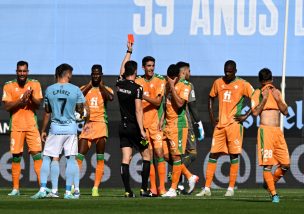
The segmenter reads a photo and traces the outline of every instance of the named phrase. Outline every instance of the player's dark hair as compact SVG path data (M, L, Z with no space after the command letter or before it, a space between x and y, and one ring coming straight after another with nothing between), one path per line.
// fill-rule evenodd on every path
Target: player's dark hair
M272 79L272 74L271 70L267 68L264 68L260 70L259 73L259 80L260 82L264 82L271 81Z
M232 66L236 71L236 62L232 60L229 60L225 62L224 67L225 68L228 66Z
M68 71L72 72L73 71L73 67L70 65L65 63L60 65L56 68L55 75L56 78L61 78L65 76L66 72Z
M28 68L28 62L24 61L18 61L17 64L17 68L18 66L22 66L26 65Z
M145 66L148 61L153 61L155 64L155 58L154 58L151 56L145 56L142 60L142 66Z
M181 61L180 61L176 63L176 66L179 71L180 71L181 68L188 67L189 69L190 65L191 64Z
M95 69L99 70L100 74L102 75L103 74L102 70L102 66L99 64L94 64L91 69L91 72L93 72L93 70L97 70Z
M124 66L125 71L124 73L124 77L127 77L133 75L137 70L137 62L136 62L132 60L128 61L127 61Z
M172 79L175 79L173 78L178 77L179 73L179 70L175 64L172 64L168 67L167 72L167 76Z

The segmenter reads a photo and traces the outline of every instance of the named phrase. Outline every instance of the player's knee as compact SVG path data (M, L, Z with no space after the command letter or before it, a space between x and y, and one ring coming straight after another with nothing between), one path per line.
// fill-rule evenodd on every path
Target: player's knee
M143 152L142 155L143 160L150 161L151 159L150 153L148 152Z
M129 164L131 162L132 158L132 156L129 156L123 155L122 162L124 164Z
M42 159L42 155L39 151L38 153L32 154L31 154L34 161L41 160Z
M170 159L169 153L165 153L167 154L163 154L164 159L168 162Z
M239 155L237 154L230 154L230 160L233 160L238 159Z
M209 158L217 160L218 159L220 154L218 153L210 153Z
M272 167L271 165L266 165L268 166L264 166L263 169L265 171L271 171Z
M21 156L13 156L12 161L14 163L20 163L21 161Z
M281 169L284 171L288 171L290 168L290 164L283 164L285 165L281 165Z
M85 155L81 153L79 153L76 155L76 159L82 161L84 160Z
M157 159L162 158L164 158L164 155L162 150L160 149L156 149L154 153Z

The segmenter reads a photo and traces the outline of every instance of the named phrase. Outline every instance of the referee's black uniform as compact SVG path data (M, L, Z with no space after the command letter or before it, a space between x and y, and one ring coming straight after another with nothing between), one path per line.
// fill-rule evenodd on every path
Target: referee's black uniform
M121 78L116 82L117 94L119 102L121 117L121 122L119 127L120 147L128 147L135 148L141 152L148 148L148 145L141 144L142 138L139 126L136 117L136 111L135 100L137 99L142 100L143 91L142 87L131 80ZM148 181L150 170L150 161L144 160L143 159L142 180L141 190L140 195L146 197L150 197L150 191L147 190L148 185ZM129 171L129 164L123 163L121 165L121 174L125 189L126 193L125 194L126 197L135 197L131 189L129 180L130 176Z
M142 87L131 80L119 79L116 84L119 103L121 115L121 122L119 127L120 147L134 147L140 151L145 149L149 146L144 146L140 143L142 139L140 129L136 117L136 113L135 100L138 99L142 100L143 91Z

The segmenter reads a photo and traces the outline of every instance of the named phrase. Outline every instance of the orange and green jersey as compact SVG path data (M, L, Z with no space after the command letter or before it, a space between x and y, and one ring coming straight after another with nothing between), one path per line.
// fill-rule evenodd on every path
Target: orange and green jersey
M218 97L219 105L219 121L217 127L220 128L225 127L235 122L234 117L236 115L240 115L243 106L244 96L250 97L254 91L253 87L246 81L236 76L236 79L228 84L224 82L223 78L219 78L214 81L213 85L209 94L210 97Z
M143 94L146 96L153 98L153 99L159 96L164 96L165 81L164 77L160 75L156 74L154 74L154 76L149 80L145 79L144 76L140 76L134 81L138 84L143 88ZM143 124L144 128L149 128L154 122L158 123L159 119L159 110L162 110L162 107L157 107L152 104L149 102L143 99L142 101L143 113Z
M251 107L252 111L257 105L259 105L263 98L262 93L263 90L267 87L274 87L270 84L268 84L263 87L264 88L258 89L256 89L253 94L251 98ZM265 105L263 109L264 110L279 110L279 108L276 101L273 96L271 92L272 91L269 91L269 95Z
M36 108L32 101L29 101L27 105L23 107L20 107L15 110L10 112L10 131L30 131L34 129L38 128L37 119L35 110ZM41 99L43 98L42 94L42 90L40 84L37 80L31 79L28 78L24 87L20 87L16 79L5 83L3 88L3 92L2 101L5 102L14 102L20 99L27 90L32 89L33 91L32 96L37 99Z
M175 102L171 102L172 96L170 92L166 97L166 113L165 115L166 125L172 127L180 128L184 128L188 126L186 115L186 105L188 100L191 87L189 82L183 79L180 79L177 84L176 82L175 88L177 95L181 98L186 101L182 107L178 108L178 106L176 106Z
M89 91L85 97L86 99L86 104L89 108L90 112L90 117L89 121L101 122L108 123L108 119L106 106L106 102L101 93L99 87L92 87ZM113 90L109 87L105 86L105 87L109 92L113 94ZM81 87L81 88L82 89L84 86Z

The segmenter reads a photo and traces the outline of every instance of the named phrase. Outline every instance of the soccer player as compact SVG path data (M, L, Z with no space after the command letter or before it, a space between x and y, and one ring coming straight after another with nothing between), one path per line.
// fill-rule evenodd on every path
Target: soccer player
M243 132L243 126L234 118L239 115L240 115L244 98L243 96L250 97L254 91L252 87L249 83L235 75L237 70L235 61L229 60L225 62L224 69L225 76L217 79L213 84L209 95L208 104L210 119L214 127L214 131L209 159L206 171L206 179L205 186L200 193L196 194L196 196L211 196L210 188L216 170L217 160L221 154L229 154L230 158L230 177L229 186L225 194L228 197L234 195L234 188L238 173L239 165L239 156L242 150ZM215 120L213 110L214 102L216 97L218 97L219 107L219 119Z
M75 191L75 195L71 195L71 187L75 176L79 176L79 169L75 158L78 152L77 127L75 117L75 110L82 115L84 106L85 99L80 89L76 86L70 83L73 67L67 64L61 64L56 69L56 74L57 82L46 89L44 101L45 115L43 120L43 124L41 132L41 137L45 142L43 154L43 161L41 169L41 186L39 192L30 198L37 199L44 198L47 196L46 189L47 180L50 170L51 160L55 158L57 161L63 149L67 161L66 168L66 191L64 195L64 199L75 199L79 197L79 192ZM51 121L49 134L47 137L46 129L51 116ZM52 187L52 193L54 188Z
M185 74L185 78L189 83L190 87L191 87L187 104L186 109L186 114L188 122L188 133L185 153L182 159L183 164L188 168L195 160L197 156L197 143L198 141L202 141L204 137L204 131L202 122L199 118L196 106L196 98L194 89L194 85L189 81L190 79L190 64L185 62L179 62L175 65L181 69L185 69L186 75ZM178 186L178 190L182 193L189 194L192 192L185 192L184 186L183 186L181 182ZM197 139L196 139L194 131L193 120L196 127L199 135ZM187 180L188 178L189 180L189 174L188 176Z
M36 109L38 109L43 97L40 83L36 80L28 78L28 63L25 61L18 61L16 71L17 77L16 79L5 83L3 90L3 95L2 100L4 103L4 109L10 113L10 151L13 157L12 162L12 172L13 190L7 195L12 196L20 196L19 185L19 181L21 172L21 168L20 164L23 151L24 141L26 140L29 152L34 160L34 169L38 179L39 184L40 182L40 170L42 162L41 152L42 148L40 135L38 130L38 126L36 118Z
M92 143L96 143L96 155L97 163L95 173L95 177L94 186L92 189L92 196L99 196L98 188L103 176L104 170L104 156L105 146L108 135L108 129L107 125L108 121L106 108L108 101L112 101L114 97L113 90L107 86L105 86L102 80L102 65L93 65L91 69L91 81L87 84L81 87L81 90L86 99L86 104L89 108L90 115L89 120L85 125L79 137L78 150L77 160L80 170L81 168L84 157L87 153Z
M178 67L172 69L172 75L168 75L167 81L166 94L166 107L165 116L166 124L164 130L164 134L168 143L169 147L169 151L173 162L172 175L172 182L171 187L166 193L161 196L166 197L176 197L177 193L176 192L177 186L182 172L187 178L189 183L189 192L193 191L195 184L198 180L197 176L190 173L186 167L182 162L181 157L185 152L187 139L188 129L188 124L186 114L186 107L189 96L190 90L191 89L188 81L185 80L186 72L185 67ZM171 72L170 66L168 70Z
M138 84L143 88L143 98L142 102L143 112L143 125L145 129L149 143L149 149L151 157L150 174L150 190L153 196L157 196L159 190L160 196L166 192L165 185L166 169L166 165L163 154L162 142L163 134L159 127L159 113L162 109L161 105L163 98L165 84L165 80L163 76L154 73L155 64L155 60L152 56L147 56L142 59L142 67L145 73L144 75L138 77L135 81ZM157 170L159 178L159 187L157 192L156 183L156 175L153 158L153 152L157 161Z
M137 63L134 61L130 61L132 50L132 43L128 42L128 49L121 66L120 72L120 76L116 84L118 100L119 102L121 117L121 122L119 128L120 145L122 153L121 174L125 189L125 197L135 197L135 195L131 189L129 179L130 179L129 166L132 156L132 148L135 147L140 153L143 159L142 178L142 182L140 194L143 197L151 197L151 193L148 189L148 181L150 170L150 156L148 148L148 143L146 140L146 134L143 125L143 117L142 98L143 92L142 87L134 82L137 74Z
M287 172L290 166L290 161L288 149L284 136L280 128L280 113L287 115L288 113L288 107L284 100L283 100L280 92L273 84L272 72L268 68L264 68L259 71L259 81L261 84L261 88L256 89L251 99L252 109L253 116L260 116L260 125L258 131L258 137L257 141L258 145L258 155L259 165L263 167L263 176L265 181L266 187L272 196L272 202L279 203L279 196L277 195L275 185L280 178ZM273 165L278 165L274 173L271 172Z

